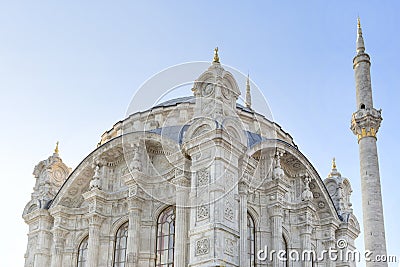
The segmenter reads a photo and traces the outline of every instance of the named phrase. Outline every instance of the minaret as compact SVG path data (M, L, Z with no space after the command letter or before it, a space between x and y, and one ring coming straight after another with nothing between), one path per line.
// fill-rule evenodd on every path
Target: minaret
M249 75L247 76L246 85L246 89L245 102L245 106L250 109L251 109L251 99L250 82Z
M365 249L371 251L374 257L377 255L387 255L386 246L384 224L383 210L380 179L378 158L376 141L378 140L376 136L382 120L381 110L376 110L373 106L372 91L370 73L370 56L365 52L365 48L360 21L358 18L358 32L356 44L356 55L353 60L353 68L355 72L357 110L352 116L351 129L358 139L359 149L362 199L364 234ZM367 262L367 266L389 266L385 262Z

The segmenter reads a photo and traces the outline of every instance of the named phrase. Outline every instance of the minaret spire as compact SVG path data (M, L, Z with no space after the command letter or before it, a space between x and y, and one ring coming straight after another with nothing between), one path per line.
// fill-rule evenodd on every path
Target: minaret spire
M251 96L250 83L249 74L248 74L246 82L246 90L245 101L245 105L246 107L251 109L251 104L252 104L251 100Z
M364 41L362 34L362 31L360 19L358 16L357 23L357 35L356 50L357 54L361 54L365 52L365 48Z
M377 133L382 120L381 111L373 108L372 90L370 72L370 57L365 51L364 41L363 39L360 21L358 18L356 49L357 53L353 60L353 68L355 73L357 110L352 116L351 129L358 139L360 163L360 172L362 196L363 219L365 251L370 251L375 255L387 255L386 246L384 222L382 198L377 147ZM371 261L366 263L366 267L387 267L387 262L375 262Z

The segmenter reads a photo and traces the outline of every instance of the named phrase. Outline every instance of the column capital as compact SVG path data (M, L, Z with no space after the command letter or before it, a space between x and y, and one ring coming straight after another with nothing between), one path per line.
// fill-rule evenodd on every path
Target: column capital
M270 202L279 202L283 203L285 200L285 196L288 191L289 186L286 182L285 179L276 179L271 181L268 183L268 187L265 190Z
M107 197L105 192L97 188L95 188L83 194L83 196L85 200L88 204L88 214L86 215L90 216L92 214L98 214L100 215L105 212L105 208L106 202L105 200Z
M69 231L60 227L54 227L51 231L51 232L53 235L53 237L55 241L59 240L60 241L64 241L69 232Z
M240 181L238 185L238 189L239 195L248 195L249 191L249 185L247 181Z
M86 215L87 220L88 218L89 226L101 226L102 223L105 218L104 216L96 213L90 213Z
M307 223L302 224L300 228L300 235L311 235L314 227L309 223L305 222Z
M280 203L276 203L271 205L270 204L269 209L271 217L275 217L280 216L278 217L283 217L283 208L281 204Z
M173 185L174 183L178 190L178 188L184 189L189 188L190 188L190 181L188 177L189 176L182 175L184 176L179 176L174 178L173 181Z
M128 210L131 211L139 210L140 211L142 210L143 200L143 199L139 197L133 196L128 198Z

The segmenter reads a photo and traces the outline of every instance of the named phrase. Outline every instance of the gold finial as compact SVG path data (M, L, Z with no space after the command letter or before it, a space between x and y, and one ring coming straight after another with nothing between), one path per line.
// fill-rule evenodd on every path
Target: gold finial
M57 141L56 144L56 146L54 150L54 153L58 154L59 152L59 141Z
M214 55L213 62L218 63L220 63L218 53L218 48L217 46L214 50Z
M361 28L360 17L359 18L358 16L357 21L358 28Z
M337 168L335 158L335 156L332 160L332 169L336 169Z

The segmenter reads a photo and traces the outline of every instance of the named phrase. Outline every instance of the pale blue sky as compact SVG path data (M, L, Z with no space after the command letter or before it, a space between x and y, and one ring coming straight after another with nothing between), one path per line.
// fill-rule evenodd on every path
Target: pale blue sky
M389 254L400 256L399 206L400 200L398 170L399 135L400 65L399 51L400 5L395 1L263 1L249 3L228 1L191 1L145 1L137 3L128 1L3 1L0 5L0 65L1 173L3 192L1 196L2 210L8 216L1 221L1 241L0 258L3 266L22 266L28 230L21 217L24 206L29 200L34 182L32 171L34 166L53 152L55 141L60 140L60 153L65 163L73 168L96 147L102 133L122 118L136 89L148 78L163 69L173 65L191 61L211 61L214 47L219 45L221 62L250 74L252 79L261 89L267 98L276 121L293 136L300 149L314 165L323 178L329 173L331 157L336 156L339 171L352 181L354 210L362 224L357 140L349 130L351 115L355 110L355 95L352 59L355 54L356 22L357 14L361 17L367 51L372 59L372 79L375 107L383 109L384 120L378 135L378 144L384 200L385 220ZM363 250L362 235L357 240L358 249Z

